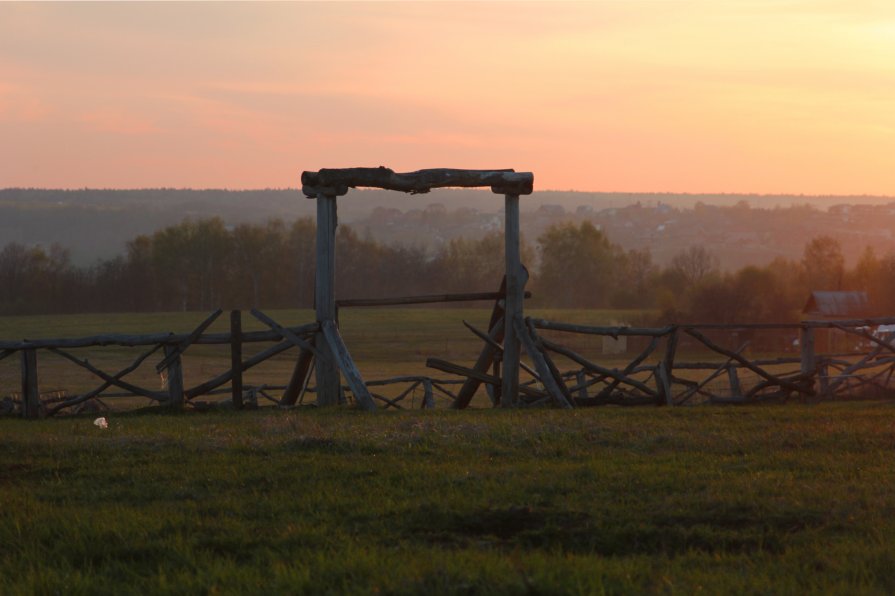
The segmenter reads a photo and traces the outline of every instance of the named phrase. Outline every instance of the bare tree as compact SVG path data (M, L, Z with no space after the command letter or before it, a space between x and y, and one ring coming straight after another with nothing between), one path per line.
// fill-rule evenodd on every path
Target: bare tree
M670 268L676 271L687 281L688 285L695 285L709 276L719 272L719 260L717 256L711 253L702 245L694 245L674 256L671 261Z

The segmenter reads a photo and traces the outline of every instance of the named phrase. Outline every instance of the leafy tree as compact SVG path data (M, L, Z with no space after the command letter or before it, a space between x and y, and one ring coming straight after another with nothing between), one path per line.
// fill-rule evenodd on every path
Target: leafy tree
M476 292L497 290L505 271L505 238L503 232L493 232L477 240L462 238L452 239L447 246L440 251L432 263L430 279L436 280L436 286L448 292ZM520 247L522 264L530 264L534 259L534 251L523 240Z
M615 258L618 282L611 296L611 305L616 308L642 308L651 306L655 303L655 298L659 269L652 261L652 256L648 249L639 250L633 249L626 252L618 251Z
M565 223L552 226L539 239L541 254L540 270L536 285L540 300L552 306L567 308L590 308L605 307L612 290L618 282L615 276L617 269L612 246L604 234L590 222L586 221L577 226L571 223Z
M290 228L285 249L286 253L280 261L279 277L285 278L287 305L302 307L312 307L314 300L315 277L316 263L316 222L312 219L308 217L296 220Z
M841 245L835 238L826 235L815 237L805 246L802 262L806 272L808 284L811 290L838 290L842 288L845 268Z

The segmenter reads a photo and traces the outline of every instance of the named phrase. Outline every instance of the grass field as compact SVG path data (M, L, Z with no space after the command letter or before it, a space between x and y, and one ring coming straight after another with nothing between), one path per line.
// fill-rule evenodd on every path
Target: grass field
M82 417L34 421L0 419L0 594L428 593L607 594L641 593L882 594L895 592L895 411L890 403L863 403L806 406L598 409L575 411L436 411L377 413L314 410L112 415L106 431Z

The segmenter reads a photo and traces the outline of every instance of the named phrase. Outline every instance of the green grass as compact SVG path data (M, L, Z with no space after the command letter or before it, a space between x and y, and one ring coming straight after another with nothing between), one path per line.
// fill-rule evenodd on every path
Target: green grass
M891 404L865 403L812 406L674 409L650 408L561 411L451 411L363 414L355 411L279 410L171 415L156 413L112 415L108 431L81 417L35 421L0 419L0 594L169 593L443 593L594 594L643 593L882 594L895 592L895 411Z

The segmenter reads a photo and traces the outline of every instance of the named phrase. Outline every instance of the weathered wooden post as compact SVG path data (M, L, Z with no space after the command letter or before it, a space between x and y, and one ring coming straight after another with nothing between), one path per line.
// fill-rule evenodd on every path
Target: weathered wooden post
M321 325L326 321L336 321L335 287L335 236L337 224L336 196L318 192L317 196L316 265L315 288L315 301L316 317L322 328L315 334L315 345L326 351L328 344ZM317 387L317 406L338 405L340 400L340 375L336 364L331 359L317 358L315 364Z
M233 406L237 409L243 409L243 380L242 357L242 334L241 311L237 310L232 310L230 317L230 334L231 362L232 377L231 382L231 394Z
M30 419L35 419L39 417L40 404L38 378L36 349L27 348L21 351L21 397L22 401L21 412L23 418Z
M426 378L422 381L424 392L422 404L422 409L434 409L435 405L433 392L433 388L432 379Z
M517 331L516 321L522 321L523 307L524 277L522 273L520 246L519 194L505 194L505 254L506 288L504 323L504 346L502 364L503 373L500 403L502 407L513 407L517 405L519 386L519 367L521 346Z
M170 359L167 369L167 381L169 398L168 405L173 409L182 409L184 401L184 384L181 355L176 345L169 344L165 344L164 351L166 360Z
M740 381L738 375L738 371L736 365L730 364L727 368L727 372L731 397L737 399L741 399L744 397Z
M678 342L678 330L674 326L668 335L665 353L660 371L662 381L659 385L660 392L664 399L664 404L668 406L674 406L674 398L671 387L673 379L673 372L674 364Z
M815 341L815 330L811 327L803 326L801 329L800 345L801 351L801 374L803 379L801 384L809 395L814 393L816 370Z

